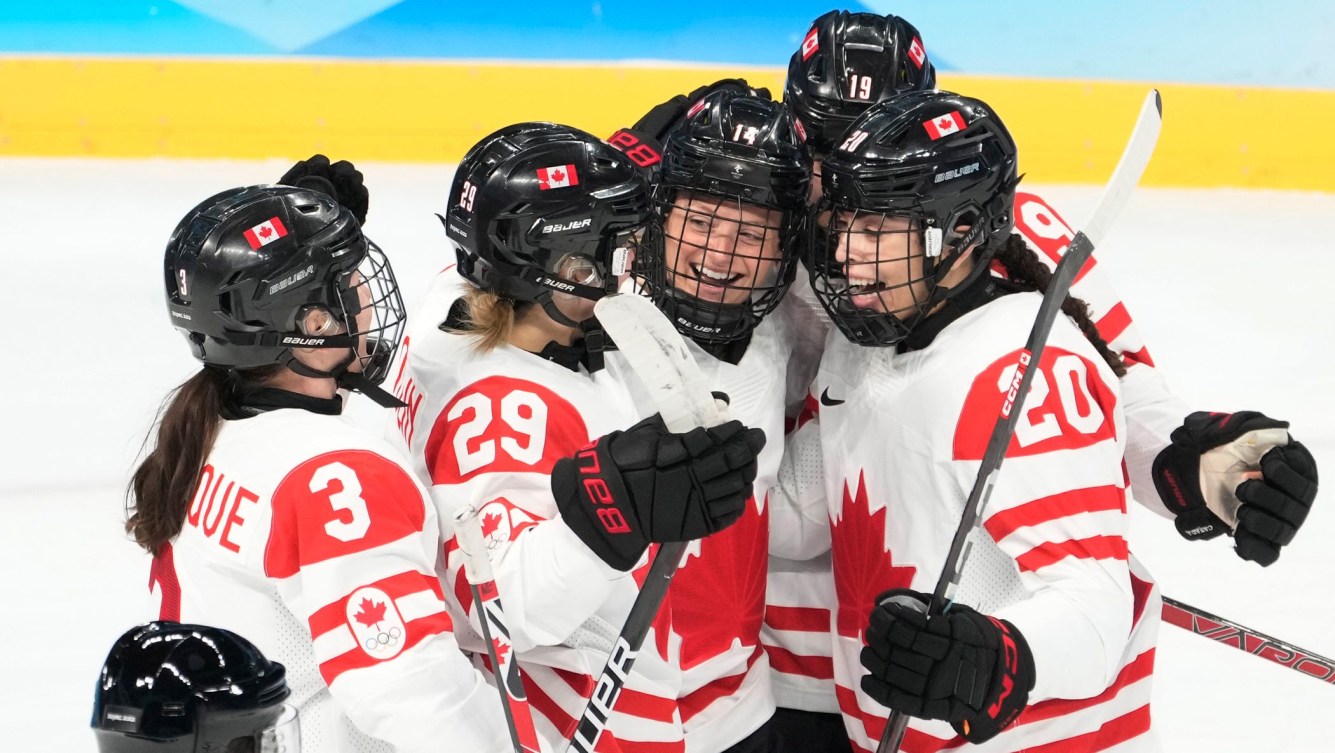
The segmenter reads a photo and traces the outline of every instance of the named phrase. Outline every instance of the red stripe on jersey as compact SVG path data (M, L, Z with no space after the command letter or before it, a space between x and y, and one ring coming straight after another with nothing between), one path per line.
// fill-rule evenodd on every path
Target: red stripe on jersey
M464 387L452 398L435 419L424 452L428 471L434 484L457 484L482 473L534 472L549 473L557 460L571 456L590 441L588 430L578 410L569 402L546 387L531 381L502 376L490 376Z
M623 687L616 705L617 712L657 722L672 723L676 720L677 705L675 700L661 697ZM562 679L566 684L583 698L588 699L595 684L594 678L581 673L554 667L550 669Z
M442 612L406 622L404 627L405 647L394 657L383 659L371 656L359 647L319 664L320 673L326 684L332 685L335 679L345 672L363 668L396 658L430 636L452 631L452 622L446 613Z
M714 680L680 698L678 702L680 708L682 723L686 722L721 698L735 694L759 657L764 654L764 649L758 644L747 660L745 669L736 674Z
M1021 571L1035 571L1070 557L1081 559L1112 559L1127 560L1128 550L1125 539L1120 536L1096 536L1082 539L1059 542L1046 542L1017 557L1016 561Z
M1082 753L1095 753L1108 749L1147 732L1150 728L1151 718L1149 705L1146 704L1128 713L1108 721L1097 730L1039 746L1025 748L1026 753L1068 753L1075 751Z
M180 622L180 602L181 592L178 578L174 564L174 553L170 542L165 542L160 551L152 560L150 568L149 589L151 594L156 584L160 592L160 600L159 619Z
M1124 351L1121 353L1123 360L1142 364L1154 368L1155 364L1146 347L1142 347L1141 349L1133 353Z
M1111 342L1122 335L1131 324L1131 317L1125 305L1119 302L1094 324L1100 336L1107 342Z
M796 654L780 647L766 645L766 649L771 667L776 671L784 674L801 676L821 680L830 680L834 678L832 659L827 656L812 656Z
M567 740L571 738L577 723L576 719L564 711L556 701L543 691L531 676L525 676L525 689L531 708L555 727L563 738ZM643 751L647 753L682 753L685 749L684 741L672 742L657 742L641 741L629 742L623 745L610 730L604 730L595 748L596 753L621 753L625 750ZM621 711L619 699L616 711Z
M395 462L368 450L340 450L313 457L289 472L279 484L272 498L273 519L264 557L265 574L274 578L290 577L308 565L366 551L423 531L427 501L408 472Z
M831 628L831 613L828 609L812 607L793 607L766 605L764 620L765 624L776 630L806 632L829 633Z
M1118 676L1110 686L1097 696L1083 699L1051 699L1033 704L1024 710L1015 724L1020 725L1042 721L1063 716L1104 703L1116 697L1122 689L1152 675L1155 657L1155 649L1151 648L1123 667Z
M394 600L429 589L443 605L443 594L438 580L435 576L413 571L409 571L370 583L358 585L341 598L319 609L309 617L308 623L313 637L318 637L330 631L343 627L347 622L346 611L348 598L358 590L369 587L379 589Z
M1133 598L1133 626L1138 624L1142 617L1155 584L1151 581L1147 581L1138 577L1133 570L1130 575Z
M861 723L868 738L876 741L880 738L887 721L888 714L876 714L864 712L858 705L856 695L852 690L841 685L836 685L837 700L847 723L849 716ZM957 736L952 738L942 739L910 728L906 730L900 750L910 753L935 753L945 748L964 744L964 740ZM867 753L872 753L851 740L850 744L854 750Z
M995 541L999 541L1020 528L1038 525L1050 521L1083 513L1118 510L1125 510L1125 493L1120 487L1109 486L1072 490L1036 500L996 513L985 522L984 526Z

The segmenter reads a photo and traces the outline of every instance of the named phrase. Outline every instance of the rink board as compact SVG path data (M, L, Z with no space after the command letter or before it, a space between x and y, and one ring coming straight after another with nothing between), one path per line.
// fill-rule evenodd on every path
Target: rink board
M11 56L0 60L0 154L42 156L225 158L297 158L319 151L356 160L453 163L484 134L522 120L553 120L605 135L631 122L655 103L709 81L737 75L780 92L784 72L778 68L596 63L413 62L316 59L288 61L219 59ZM940 85L988 100L1000 112L1021 145L1022 167L1031 182L1103 183L1115 163L1146 88L1158 85L1165 97L1165 125L1158 151L1145 177L1145 185L1315 190L1335 192L1335 141L1317 137L1324 124L1335 121L1335 91L1182 84L1024 79L946 74Z

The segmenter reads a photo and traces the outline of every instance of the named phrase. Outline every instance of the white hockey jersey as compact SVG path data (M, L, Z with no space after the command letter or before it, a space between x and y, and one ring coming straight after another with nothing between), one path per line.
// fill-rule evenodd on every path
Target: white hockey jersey
M398 451L338 418L298 409L282 409L222 424L203 471L182 531L153 562L149 588L160 598L159 618L219 626L250 639L271 659L283 663L299 715L303 750L319 753L435 752L446 741L462 750L505 752L510 747L497 695L458 648L436 570L440 538L435 510Z
M998 753L1050 747L1071 753L1156 749L1149 735L1150 681L1160 605L1152 582L1130 562L1126 541L1126 481L1122 463L1126 432L1117 378L1069 319L1060 318L1054 326L1029 395L981 522L957 597L959 601L1015 624L1033 650L1037 678L1028 707L1015 725L975 750ZM836 595L833 667L839 704L855 750L874 750L888 711L860 692L862 638L876 595L890 587L932 592L992 429L1016 372L1019 355L1042 296L1021 292L1005 296L963 316L943 330L927 349L907 353L852 345L839 332L831 332L813 392L830 396L819 417ZM920 753L963 744L946 723L912 720L904 750Z
M816 636L817 631L830 631L833 587L829 559L790 559L775 555L771 560L764 639L773 671L772 682L779 707L827 713L837 709L827 636ZM1158 497L1150 475L1154 457L1169 443L1169 436L1191 409L1170 393L1126 307L1096 261L1091 258L1077 278L1070 294L1085 300L1101 337L1127 361L1128 373L1120 381L1127 426L1125 461L1136 501L1162 515L1168 514ZM805 279L798 279L775 315L788 317L797 335L789 368L789 382L806 385L800 380L819 362L821 346L830 325ZM1021 191L1016 194L1015 229L1050 268L1054 268L1076 233L1045 200L1034 194ZM818 434L818 426L807 424L821 412L819 392L805 394L805 400L797 400L790 392L791 429ZM800 437L794 443L809 457L785 459L790 483L802 487L820 483L813 475L810 446L818 437ZM795 531L782 504L772 512L775 539L786 544L803 534ZM820 344L812 347L813 335L820 335Z
M645 567L626 574L606 566L561 520L550 490L550 472L556 461L572 455L595 437L633 425L641 416L617 360L593 374L572 370L506 344L486 354L474 350L471 336L444 332L438 327L469 284L449 268L434 280L406 338L400 363L392 375L394 393L410 407L400 410L396 429L409 447L415 470L430 481L445 540L446 583L454 605L466 615L458 632L461 646L481 657L486 650L452 532L453 514L467 504L477 508L507 616L512 640L539 735L555 750L564 749L636 596ZM670 606L665 606L650 631L597 750L684 750L684 734L677 701L682 681L673 656Z

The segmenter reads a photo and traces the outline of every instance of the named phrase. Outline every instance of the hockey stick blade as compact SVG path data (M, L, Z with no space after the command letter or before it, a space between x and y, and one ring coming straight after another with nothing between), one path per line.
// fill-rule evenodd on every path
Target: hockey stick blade
M1335 684L1335 661L1298 647L1292 644L1204 611L1177 600L1164 597L1162 613L1163 621L1203 637L1225 644L1330 684Z
M632 292L603 297L595 304L595 316L627 360L655 404L669 430L680 433L699 426L712 426L722 422L715 399L684 340L664 314L648 299Z
M1162 103L1158 90L1151 90L1147 95L1127 144L1103 194L1083 229L1076 234L1057 266L1045 291L1034 323L1016 366L1016 376L1009 393L1013 398L1006 400L988 441L975 481L965 502L960 521L932 596L929 612L938 614L952 598L969 553L968 541L985 508L1034 377L1039 368L1048 337L1075 278L1126 203L1148 164L1158 140L1162 118ZM877 748L877 753L891 753L898 750L907 728L908 715L892 710Z
M595 316L622 353L652 399L669 430L680 433L696 427L718 425L728 417L714 397L686 343L667 318L649 300L633 293L624 293L601 298L595 306ZM661 544L646 577L573 734L568 750L577 753L592 753L608 721L625 682L685 552L686 542Z

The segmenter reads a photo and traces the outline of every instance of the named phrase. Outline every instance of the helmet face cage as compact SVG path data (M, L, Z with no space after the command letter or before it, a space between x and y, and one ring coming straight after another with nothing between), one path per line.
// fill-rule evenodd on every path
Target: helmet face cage
M653 196L657 220L636 259L634 274L682 333L702 343L721 343L743 339L778 305L794 275L811 174L811 163L800 124L783 105L741 92L724 90L709 94L693 106L682 123L668 136Z
M784 100L806 127L812 152L819 158L834 150L850 124L871 105L903 93L934 89L936 82L934 66L928 59L921 35L913 25L898 16L832 11L818 18L791 58L785 85Z
M742 201L740 198L661 186L655 190L655 206L660 216L648 241L636 256L635 275L652 293L655 300L684 334L703 342L727 342L746 336L780 301L794 275L799 228L797 214Z
M334 315L350 338L357 369L368 382L378 385L385 380L406 326L406 313L396 278L387 258L378 246L367 240L367 253L355 269L340 276L336 284L338 308ZM340 347L335 344L322 347Z
M853 343L871 346L890 346L901 342L941 299L937 296L938 262L941 246L941 234L934 219L923 212L896 213L874 210L837 208L825 198L817 205L811 225L808 264L814 293L840 331Z

